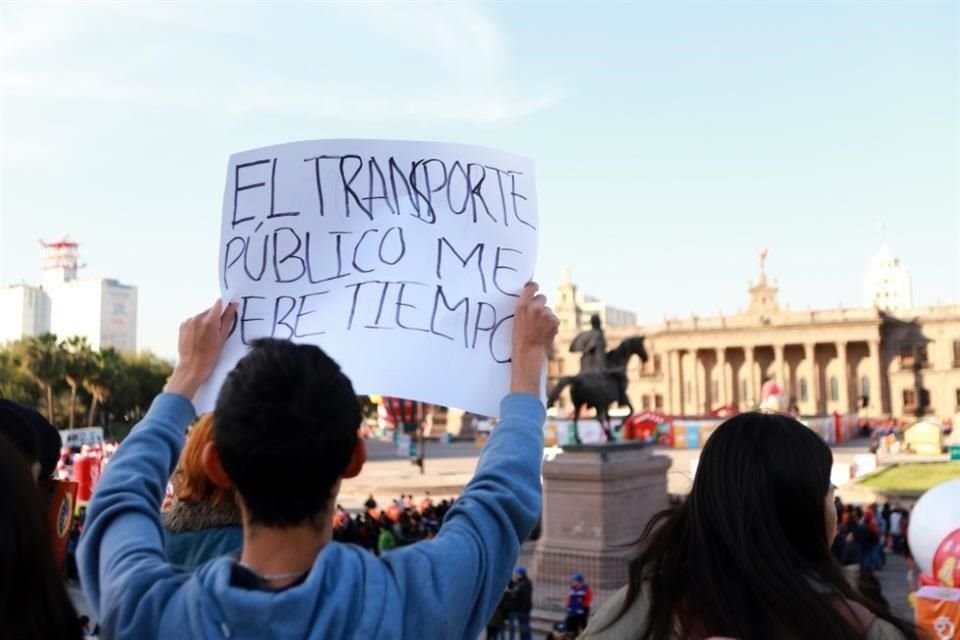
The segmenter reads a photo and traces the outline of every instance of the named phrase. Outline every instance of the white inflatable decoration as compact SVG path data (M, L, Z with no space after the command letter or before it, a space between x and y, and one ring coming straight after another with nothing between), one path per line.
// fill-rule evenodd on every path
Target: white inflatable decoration
M953 479L935 486L922 495L911 513L908 532L910 549L917 565L924 574L931 574L934 555L943 540L952 532L960 528L960 479Z

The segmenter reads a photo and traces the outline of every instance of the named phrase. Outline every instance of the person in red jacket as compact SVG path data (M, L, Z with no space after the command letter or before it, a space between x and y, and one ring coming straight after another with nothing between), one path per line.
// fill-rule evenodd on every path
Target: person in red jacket
M567 617L564 625L566 630L578 635L586 627L592 599L592 592L589 586L585 583L583 574L577 572L573 576L566 600L566 609Z

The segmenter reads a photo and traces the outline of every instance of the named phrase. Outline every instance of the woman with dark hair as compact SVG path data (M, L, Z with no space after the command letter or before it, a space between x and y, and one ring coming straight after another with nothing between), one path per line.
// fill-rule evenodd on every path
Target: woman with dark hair
M832 452L814 432L787 416L746 412L729 420L717 429L703 449L690 496L678 507L658 514L644 530L639 556L629 565L629 585L614 595L596 615L582 637L592 640L637 640L700 639L721 636L742 640L801 639L835 640L915 638L916 630L863 596L848 583L830 550L837 524L831 480Z
M67 594L62 578L57 571L53 557L52 538L43 501L35 482L35 475L15 446L5 436L0 436L0 512L0 627L3 637L27 640L82 639L82 632L77 615Z

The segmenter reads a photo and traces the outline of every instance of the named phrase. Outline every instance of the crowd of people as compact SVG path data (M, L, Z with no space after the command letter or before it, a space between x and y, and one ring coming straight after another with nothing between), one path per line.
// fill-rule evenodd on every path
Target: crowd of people
M888 551L909 556L909 548L907 538L910 515L909 510L887 503L880 507L875 503L864 508L859 506L845 505L837 497L836 504L838 523L837 533L830 550L842 566L857 565L864 571L878 571L886 565L886 555Z
M44 495L56 467L59 445L47 446L50 424L33 426L34 417L0 404L0 478L7 496L0 504L0 613L4 634L16 638L80 638L99 622L101 638L257 637L324 638L476 638L483 632L528 638L534 586L515 558L540 517L544 408L540 398L545 362L559 323L532 284L518 298L514 322L510 391L473 477L455 502L414 501L409 495L380 511L371 499L364 513L352 517L335 502L342 480L361 474L367 452L358 430L362 415L350 380L319 347L270 339L257 341L223 382L213 415L197 420L191 399L216 366L237 310L218 304L180 326L180 362L148 413L113 456L87 509L76 553L78 573L92 615L81 624L54 559ZM883 542L906 549L907 517L903 512L839 508L830 479L832 452L813 432L788 416L746 412L723 422L704 447L689 498L659 514L640 532L639 553L629 566L628 583L593 612L592 592L583 575L573 575L565 602L566 618L552 638L597 640L666 640L676 637L870 639L916 638L915 627L895 617L871 589L851 586L830 546L839 540L840 561L859 550L859 562L868 569L883 561ZM166 512L161 512L171 471L174 487Z
M333 517L333 540L357 545L378 555L394 549L408 546L418 542L435 538L446 515L455 504L455 500L444 499L435 504L429 493L417 504L412 495L402 495L382 510L371 495L364 504L365 510L352 516L338 504Z

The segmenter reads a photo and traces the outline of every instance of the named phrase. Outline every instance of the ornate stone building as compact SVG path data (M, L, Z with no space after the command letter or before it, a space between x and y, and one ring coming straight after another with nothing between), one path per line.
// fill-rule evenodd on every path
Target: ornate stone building
M841 308L828 310L796 311L780 308L776 283L768 281L762 262L759 277L749 290L749 307L736 315L666 321L658 326L615 326L606 328L608 349L630 335L644 335L650 359L643 367L635 358L628 367L629 395L635 410L650 409L673 415L702 415L729 404L743 410L756 408L764 382L773 378L783 389L783 395L805 415L854 412L866 417L931 415L945 420L960 411L960 305L888 310L877 308ZM560 377L578 373L579 354L569 353L569 345L583 323L584 312L575 302L583 297L566 277L553 304L562 325L549 371L551 385ZM560 401L569 406L565 395Z

